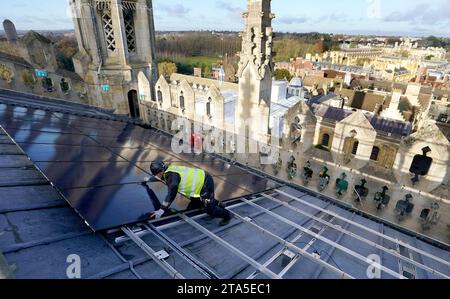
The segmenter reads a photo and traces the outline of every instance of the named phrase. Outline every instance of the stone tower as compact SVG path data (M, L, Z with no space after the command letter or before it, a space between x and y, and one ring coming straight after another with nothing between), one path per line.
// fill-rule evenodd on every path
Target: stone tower
M243 135L257 141L266 141L269 130L269 124L273 67L272 52L273 32L272 25L272 20L275 16L271 12L271 0L248 0L248 6L247 10L243 15L245 22L245 26L242 36L242 50L239 54L240 58L238 74L239 80L239 97L236 105L235 116L235 128L236 134Z
M12 43L16 43L18 39L18 35L14 24L13 22L7 19L3 21L3 25L4 31L6 35L8 42Z
M142 102L154 100L153 88L157 78L154 19L153 18L152 0L70 0L76 37L79 47L79 51L74 58L75 71L86 81L89 97L92 105L104 108L115 109L116 114L126 114L136 118L145 117Z

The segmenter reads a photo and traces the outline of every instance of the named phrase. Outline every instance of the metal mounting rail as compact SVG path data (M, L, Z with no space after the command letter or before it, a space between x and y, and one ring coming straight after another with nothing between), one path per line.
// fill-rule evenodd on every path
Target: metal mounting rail
M289 270L297 263L300 258L300 256L298 255L278 274L283 277L284 277ZM310 240L303 249L306 251L307 250L313 246L317 240L318 239L314 238ZM325 227L324 225L317 234L322 235L327 229L326 225ZM301 237L300 235L299 237L292 241L294 243L298 241Z
M258 262L247 255L229 243L219 237L213 233L185 215L183 214L178 215L186 222L209 237L229 250L254 267L259 271L264 274L273 279L281 279L281 277L265 267Z
M334 247L355 258L382 271L400 279L405 279L407 278L394 271L379 264L369 260L365 257L356 252L349 249L335 242L321 236L305 228L298 224L287 219L260 206L245 199L242 199L247 202L251 205L261 210L266 212L266 214L270 215L279 220L289 225L297 228L305 233Z
M287 248L283 248L276 253L263 265L267 267L273 263L277 259L281 256L286 249ZM298 255L278 274L283 277L292 266L298 261L299 257L299 255ZM288 242L295 244L304 234L305 233L301 232L299 234L290 241ZM253 279L257 276L258 272L256 271L247 277L247 279ZM316 239L311 239L310 243L307 244L307 246L303 247L303 250L307 250L312 246L311 242ZM313 227L316 223L309 224L309 228ZM322 228L321 232L323 232L325 228ZM322 214L323 218L324 214Z
M290 249L298 253L307 258L315 263L317 263L331 271L337 274L342 278L347 279L355 279L352 276L323 261L319 258L314 257L314 256L301 248L287 241L273 233L261 227L249 220L244 218L238 214L230 211L234 216L242 221L247 224L252 226L259 231L277 240L281 244Z
M127 227L121 227L122 231L132 240L146 253L164 270L173 278L176 279L185 279L185 277L181 274L169 264L165 261L158 258L155 251L149 246L140 238L134 234L132 230L131 230Z
M158 230L165 230L171 228L176 227L185 223L183 220L178 220L173 222L159 226L158 225ZM125 242L129 240L130 239L124 236L122 236L115 239L115 243L118 244ZM145 230L142 230L134 233L138 236L142 237L151 233ZM200 219L203 217L205 217L206 213L204 213L191 217L190 218L190 219L195 220ZM179 215L180 214L175 214L175 215L164 218L164 220L178 217ZM231 206L233 207L232 208L240 206L247 205L244 203L240 203L236 205ZM147 222L150 224L156 223L156 221L149 221L151 222ZM260 200L260 198L257 199ZM188 211L191 212L193 211Z
M184 221L182 220L178 220L173 222L159 226L156 228L160 231L179 226L180 225L184 223ZM125 242L129 240L129 238L125 236L122 236L115 239L115 243L118 244ZM137 231L133 231L137 236L142 237L149 234L150 233L146 230L141 230ZM244 202L239 202L241 203L234 204L230 206L229 205L229 209L233 209L246 205L248 205ZM205 217L206 213L203 213L189 218L194 220L201 219L199 218ZM264 199L261 197L256 197L258 198L251 199L251 201L258 201ZM175 215L164 218L166 219L164 220L178 217L178 214L175 214ZM280 205L278 205L271 208L270 209L270 210L275 209L280 207ZM158 221L151 221L147 223L154 225L153 224L157 222ZM233 201L237 201L241 199L236 199ZM112 232L117 232L114 230L112 230ZM192 212L194 211L190 211L188 212ZM306 196L307 194L303 195Z
M331 260L332 261L335 263L333 259L332 260L332 256L336 250L336 248L332 248L330 252L329 251L326 257L325 256L325 261L328 262ZM312 277L320 277L323 271L323 268L316 271L314 276ZM336 240L337 243L340 243L344 235L345 234L341 233L340 234ZM353 219L357 215L355 214L357 213L353 212L350 218ZM351 226L348 224L349 223L345 224L345 228L347 229Z
M149 232L155 236L164 243L168 245L171 249L178 253L182 258L192 266L198 270L201 274L210 279L220 279L220 276L211 269L195 258L180 246L161 231L152 225L143 225Z
M450 267L450 262L442 259L434 255L414 247L406 243L369 228L356 222L350 220L338 214L328 210L322 208L318 206L291 195L287 193L277 189L276 192L280 194L290 198L298 202L328 214L337 218L341 220L349 223L368 232L375 234L375 235L402 246L407 248L417 253L439 262L449 267Z
M394 256L404 261L412 264L426 271L444 278L449 279L450 277L440 272L400 254L396 251L391 250L374 242L367 239L349 231L339 226L333 225L333 224L301 210L293 206L286 202L283 202L271 196L264 194L261 195L264 197L282 205L287 208L297 213L301 214L310 218L320 223L340 232L356 239L362 242Z

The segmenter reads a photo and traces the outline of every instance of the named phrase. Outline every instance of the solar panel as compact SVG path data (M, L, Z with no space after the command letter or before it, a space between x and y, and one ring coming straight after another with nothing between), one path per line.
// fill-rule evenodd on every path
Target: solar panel
M171 151L171 138L156 132L128 123L21 107L0 105L0 123L4 128L21 147L92 229L96 231L113 228L149 219L149 215L155 210L155 204L140 183L150 176L149 169L151 161L158 160L205 169L214 177L217 200L225 200L263 191L273 187L273 183L251 174L237 167L207 155L176 154ZM154 192L153 200L163 201L167 193L167 187L161 183L152 183L148 185ZM188 200L179 196L171 208L177 210L184 210L190 204Z
M77 134L63 134L56 132L48 132L29 130L14 130L14 138L17 143L24 143L45 144L68 145L98 146L100 144L88 136Z
M20 143L19 144L32 160L36 162L108 162L121 161L126 162L126 160L118 156L107 149L102 147L89 146L85 146L46 144Z

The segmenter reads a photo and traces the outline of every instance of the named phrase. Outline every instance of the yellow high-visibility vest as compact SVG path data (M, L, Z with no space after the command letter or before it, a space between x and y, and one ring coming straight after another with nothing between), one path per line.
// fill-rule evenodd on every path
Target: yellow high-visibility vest
M201 191L204 185L205 179L206 174L204 170L192 168L187 167L183 166L170 165L164 174L170 173L170 172L179 174L181 178L181 181L178 188L178 192L189 198L200 198Z

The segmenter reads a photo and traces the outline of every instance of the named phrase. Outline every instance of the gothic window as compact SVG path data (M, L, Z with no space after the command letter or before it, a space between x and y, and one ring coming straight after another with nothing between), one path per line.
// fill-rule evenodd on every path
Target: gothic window
M330 135L328 134L324 134L322 138L322 146L329 147L330 137Z
M212 100L213 99L209 98L207 103L206 104L206 112L207 116L212 116L211 111L211 104Z
M113 53L116 49L116 43L114 35L112 19L111 15L111 11L107 9L105 9L101 11L101 16L104 33L106 42L107 49Z
M161 105L163 101L163 95L161 91L162 90L158 90L157 95L158 101Z
M357 153L359 146L359 141L355 141L353 144L352 153L353 155L357 155Z
M171 106L175 108L176 108L178 107L177 98L173 96L171 96Z
M183 92L181 92L180 95L179 99L180 107L183 110L185 110L185 100Z
M124 10L124 19L126 38L128 50L129 53L135 53L136 51L136 41L135 32L134 19L133 10Z
M373 146L373 148L370 159L374 161L378 161L380 150L380 148L375 146L374 148Z

